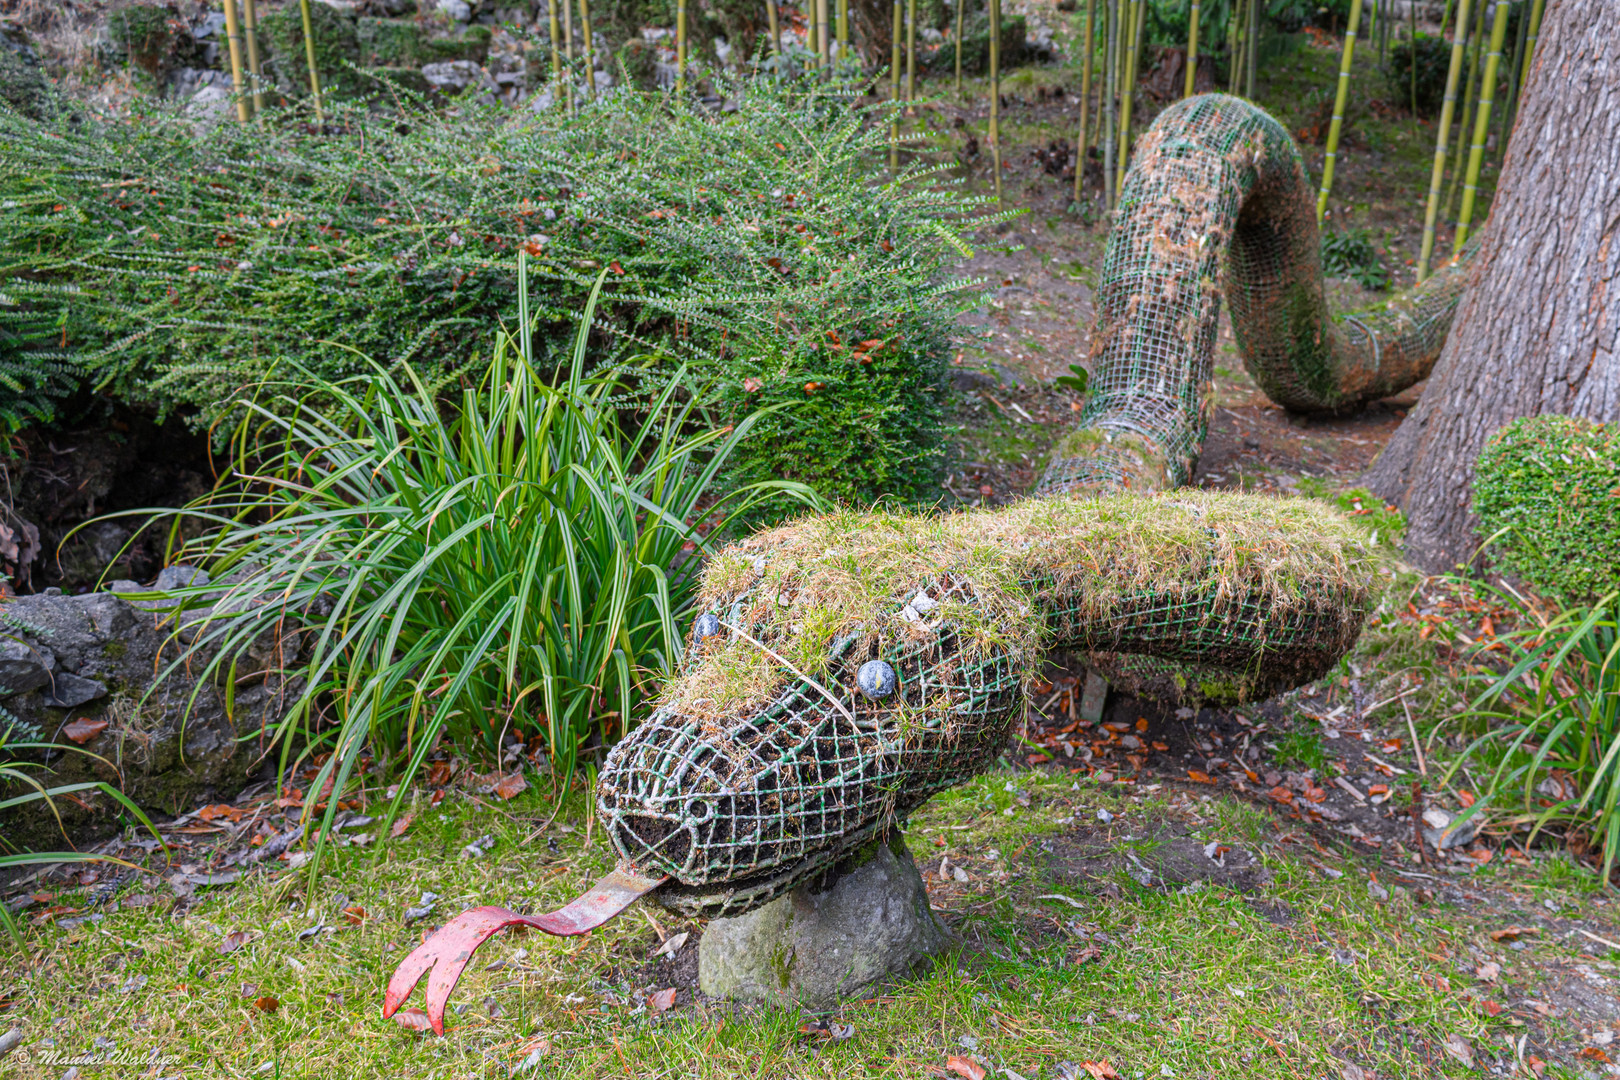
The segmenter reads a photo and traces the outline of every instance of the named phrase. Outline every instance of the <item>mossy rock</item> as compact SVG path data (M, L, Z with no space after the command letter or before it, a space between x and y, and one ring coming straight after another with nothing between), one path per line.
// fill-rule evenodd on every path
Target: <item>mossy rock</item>
M414 67L426 61L427 55L422 43L422 33L414 20L361 17L356 21L355 30L360 62L367 66L394 67Z
M54 112L57 101L56 91L41 69L31 50L14 46L0 37L0 100L24 115L40 121Z
M427 95L432 89L420 68L411 66L378 66L365 69L365 75L374 80L373 89L386 98L392 93L394 87L420 95Z
M317 70L323 95L338 97L356 96L370 89L370 81L362 79L352 68L362 60L355 23L336 9L322 3L312 3L309 7ZM291 98L301 98L309 93L308 70L300 5L294 4L262 17L260 32L268 50L267 72L281 93Z
M155 81L162 81L172 66L172 53L177 38L170 21L178 15L166 5L136 3L114 11L108 17L107 32L120 57Z
M964 73L974 75L985 73L988 69L990 36L988 16L980 11L967 18L962 38L962 64ZM1001 23L1000 54L1000 67L1004 74L1026 58L1026 25L1024 17L1003 15ZM929 66L936 74L955 70L955 44L949 42L936 52Z
M1580 418L1548 414L1514 420L1491 437L1478 460L1473 491L1475 513L1480 516L1482 536L1501 534L1491 548L1499 565L1552 597L1572 603L1587 602L1620 588L1620 424L1603 424Z
M423 63L435 63L465 60L481 65L487 60L492 34L488 26L471 25L455 36L439 38L428 38L421 40Z

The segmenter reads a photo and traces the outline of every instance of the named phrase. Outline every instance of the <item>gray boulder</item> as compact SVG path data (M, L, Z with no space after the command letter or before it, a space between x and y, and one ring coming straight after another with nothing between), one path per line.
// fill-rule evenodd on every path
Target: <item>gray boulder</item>
M949 945L949 934L934 917L918 870L898 831L864 846L829 873L741 917L711 920L699 946L699 985L706 994L759 1004L797 1004L817 1010L829 1007L887 976L904 974Z
M228 716L221 678L198 681L214 650L205 648L153 690L154 678L180 656L184 641L195 640L208 607L178 611L173 600L123 596L141 589L134 582L115 582L112 591L68 597L56 590L0 601L0 731L10 727L13 741L39 741L77 749L45 753L50 772L36 774L53 785L106 780L151 812L176 813L188 808L199 796L226 797L242 786L259 753L243 741L275 723L298 687L280 673L295 666L304 642L297 630L257 640L237 662L234 700ZM59 849L63 839L50 810L36 801L0 812L0 832L20 848ZM114 830L119 809L104 797L83 793L85 805L59 798L54 806L76 842ZM22 793L0 785L0 799ZM200 584L207 578L197 570L188 576Z

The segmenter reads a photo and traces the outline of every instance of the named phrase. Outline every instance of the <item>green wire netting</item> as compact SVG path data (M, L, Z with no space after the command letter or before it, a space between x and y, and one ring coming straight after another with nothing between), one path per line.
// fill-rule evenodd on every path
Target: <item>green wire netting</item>
M1360 534L1322 503L1174 489L1190 477L1204 440L1222 279L1245 363L1274 402L1302 411L1341 411L1400 390L1428 374L1462 287L1460 268L1443 269L1419 293L1336 325L1324 301L1313 198L1297 147L1277 122L1246 101L1210 94L1167 109L1140 140L1107 251L1093 340L1092 394L1076 429L1061 442L1036 498L1001 509L932 516L842 512L767 531L725 550L706 565L699 609L718 618L692 639L682 673L667 686L656 713L610 751L598 784L598 808L621 858L641 871L674 879L655 895L688 915L736 915L789 891L937 792L980 771L1001 749L1025 707L1025 683L1046 649L1073 649L1117 684L1182 701L1250 701L1322 676L1353 644L1366 610L1372 559ZM868 697L857 675L872 660L894 673L892 693Z

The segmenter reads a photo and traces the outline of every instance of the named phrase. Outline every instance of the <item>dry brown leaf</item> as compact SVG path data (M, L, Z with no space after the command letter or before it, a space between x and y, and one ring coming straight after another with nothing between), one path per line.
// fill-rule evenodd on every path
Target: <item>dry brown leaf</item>
M1540 934L1540 927L1529 927L1514 925L1489 932L1489 937L1494 941L1516 941L1522 936Z
M238 821L246 814L246 809L237 807L222 803L206 806L195 812L196 819L206 822L211 822L222 817L234 822Z
M649 1012L655 1015L664 1012L673 1007L677 991L672 987L656 991L647 998Z
M1081 1066L1096 1080L1124 1080L1106 1059L1101 1062L1084 1061Z
M1354 1064L1347 1064L1342 1068L1341 1073L1343 1080L1376 1080L1376 1075L1373 1071Z
M392 825L389 832L391 838L396 838L404 834L410 827L414 821L416 816L413 812L396 820Z
M396 1023L405 1028L419 1032L431 1031L431 1022L426 1012L418 1008L408 1008L395 1013L393 1018Z
M1480 980L1486 982L1494 982L1499 977L1501 970L1500 965L1493 961L1488 961L1476 967L1476 977Z
M342 913L346 921L351 924L357 925L363 923L367 917L366 908L356 905L343 908Z
M1458 1060L1466 1067L1472 1067L1474 1063L1475 1052L1469 1041L1460 1035L1453 1033L1448 1036L1443 1045L1445 1052Z
M109 721L104 719L92 720L85 718L81 718L70 723L62 729L64 734L75 743L81 745L85 744L92 740L109 726Z
M278 999L272 996L261 996L256 999L254 1003L256 1008L262 1012L269 1013L273 1013L277 1011L280 1003Z
M222 954L228 954L237 950L252 939L246 931L234 931L226 936L220 945L218 951Z
M522 776L520 772L515 772L500 779L493 787L492 792L504 800L510 800L525 791L529 786Z
M970 1080L983 1080L986 1074L985 1069L971 1059L958 1056L951 1056L946 1063L946 1069Z

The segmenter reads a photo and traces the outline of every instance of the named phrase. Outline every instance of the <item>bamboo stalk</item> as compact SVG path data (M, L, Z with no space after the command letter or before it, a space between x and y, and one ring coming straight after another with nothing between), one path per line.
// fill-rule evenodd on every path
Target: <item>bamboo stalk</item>
M1416 42L1416 0L1409 0L1409 34L1411 49L1411 62L1409 66L1410 82L1410 106L1414 137L1418 132L1418 115L1416 95L1417 83L1418 49ZM1441 24L1443 34L1444 23Z
M310 84L318 125L324 125L324 117L313 37L312 20L310 9L310 0L300 0L304 41Z
M1119 26L1118 7L1124 3L1120 0L1120 5L1107 5L1107 37L1105 55L1104 121L1102 125L1104 152L1104 166L1103 170L1105 205L1111 211L1115 205L1114 170L1116 150L1115 142L1116 122L1116 89L1118 80L1117 61L1117 43Z
M561 78L562 62L559 42L560 30L557 9L559 0L547 0L548 15L550 38L550 64L554 92L562 87Z
M902 20L902 0L893 0L892 8L891 61L891 100L893 104L889 136L890 144L890 169L892 177L898 175L898 133L899 119L901 50Z
M816 42L819 61L824 70L830 65L830 26L828 0L815 0L817 28Z
M264 109L262 85L262 68L258 51L257 32L256 0L244 0L243 8L249 75L252 85L252 100L255 114L262 116Z
M1484 31L1485 0L1479 0L1468 40L1468 65L1463 90L1464 94L1461 113L1457 118L1456 141L1460 151L1463 142L1468 136L1468 120L1474 109L1476 77L1478 70L1479 48ZM1448 188L1443 213L1446 219L1455 221L1455 212L1463 169L1461 157L1459 153Z
M906 19L906 99L908 103L908 113L915 114L914 104L916 99L915 89L916 37L916 0L907 0Z
M233 94L238 121L246 124L250 118L249 105L246 94L242 58L242 47L236 0L225 0L224 9Z
M999 116L999 78L1001 14L1000 0L989 0L990 17L989 76L990 111L989 116L990 137L994 175L994 188L998 206L1002 200L1002 188Z
M1248 7L1248 29L1246 33L1246 89L1245 96L1251 100L1256 98L1257 63L1259 38L1259 0L1250 0Z
M1227 38L1230 55L1229 66L1228 92L1236 96L1240 87L1240 74L1244 69L1243 52L1244 30L1246 22L1245 6L1253 0L1235 0L1231 13L1229 30Z
M766 0L772 56L780 56L780 25L777 0Z
M591 29L588 0L579 0L580 16L584 50L586 93L587 98L594 99L595 93L594 46Z
M1347 99L1355 42L1362 6L1362 0L1352 0L1351 8L1342 55L1333 115L1328 136L1323 171L1322 184L1317 203L1316 215L1319 226L1323 220L1332 184L1335 161Z
M836 34L837 44L836 55L838 59L843 60L847 59L850 51L849 0L836 0Z
M1190 8L1188 47L1184 91L1184 97L1193 96L1195 87L1198 53L1198 45L1200 14L1199 0L1192 0Z
M1544 0L1534 0L1530 11L1526 47L1521 64L1520 79L1520 86L1527 84L1531 65L1539 34L1539 28L1542 18L1544 7Z
M684 91L687 62L687 0L678 0L677 7L676 45L677 59L676 92L681 95ZM572 34L570 28L568 38L571 49ZM572 56L570 51L569 57L571 62Z
M1095 19L1098 0L1088 0L1085 27L1082 37L1085 43L1085 53L1083 62L1077 156L1073 199L1077 203L1081 198L1089 137L1088 129L1092 74L1095 49Z
M1444 100L1436 138L1436 148L1425 212L1425 224L1420 254L1416 266L1417 280L1421 282L1427 278L1429 260L1433 251L1440 198L1447 158L1449 133L1457 101L1457 89L1461 74L1471 0L1460 0L1457 18L1457 28L1454 34Z
M1145 19L1144 0L1133 0L1131 9L1130 38L1123 74L1119 144L1119 158L1117 165L1116 190L1122 190L1130 149L1130 128L1139 54L1139 40Z
M1487 57L1464 187L1463 201L1453 245L1453 256L1460 251L1468 237L1477 195L1477 188L1490 122L1497 76L1508 17L1503 8L1506 0L1497 0L1493 9L1490 50Z
M574 34L573 11L571 0L551 0L552 3L561 3L563 10L563 49L565 64L564 90L566 106L569 115L573 115L575 108L573 92L574 86L574 59L573 42ZM677 90L680 89L680 67L678 67ZM681 47L678 34L678 52Z
M1508 84L1504 107L1498 112L1497 152L1497 162L1504 161L1517 101L1521 63L1526 45L1528 19L1521 17L1518 22L1518 29L1507 67L1508 75Z
M955 92L959 99L962 91L963 70L962 72L963 50L962 30L964 14L964 0L956 0L956 12L953 32L955 51Z

